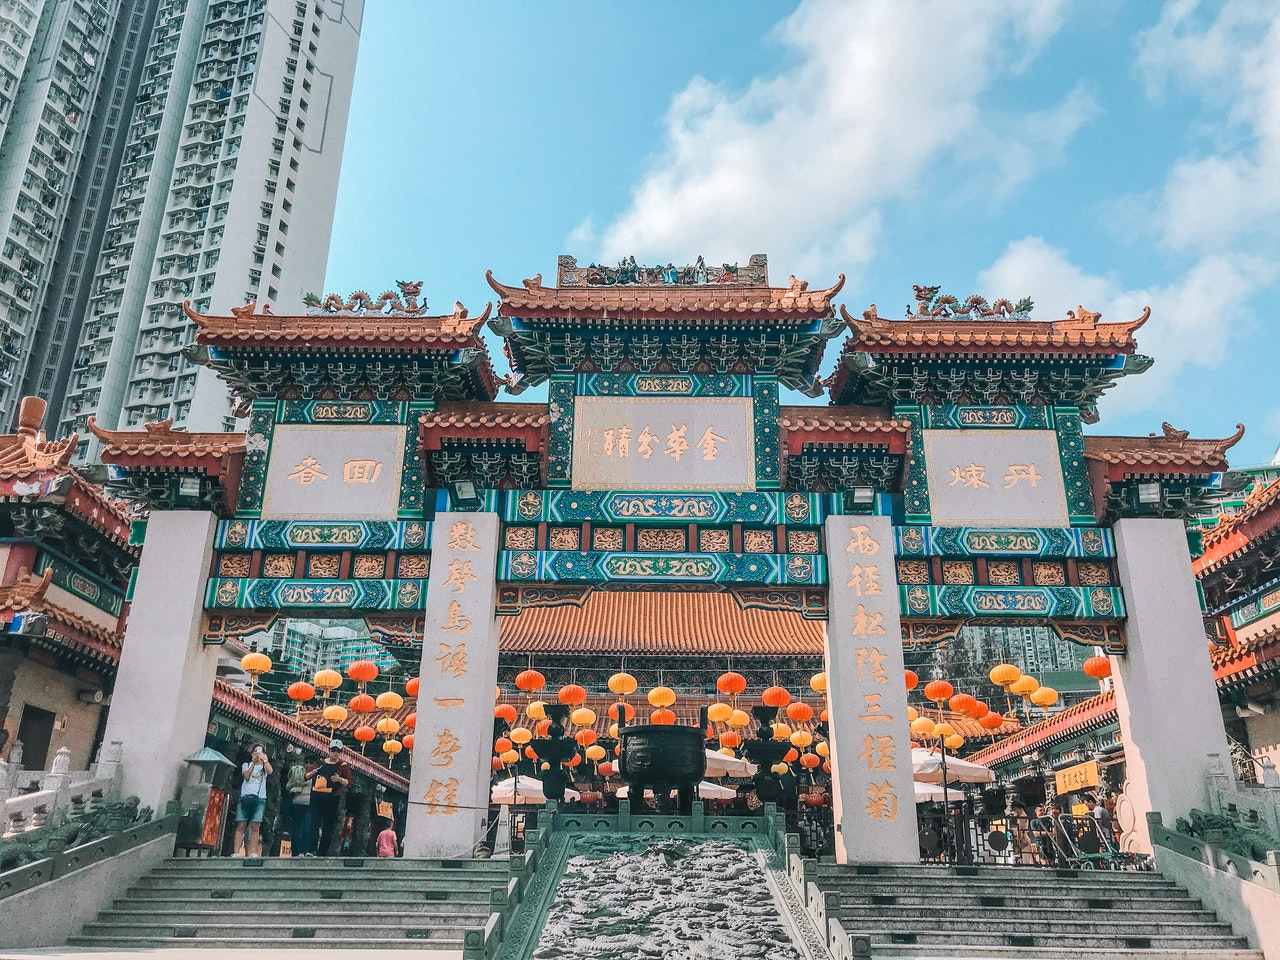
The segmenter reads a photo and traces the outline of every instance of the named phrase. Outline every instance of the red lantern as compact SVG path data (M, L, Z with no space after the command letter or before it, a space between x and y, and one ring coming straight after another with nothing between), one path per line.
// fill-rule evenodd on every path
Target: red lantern
M789 719L798 723L802 723L811 720L814 714L813 708L801 701L795 701L786 706L786 714Z
M570 684L561 688L557 695L560 703L572 706L576 706L584 703L587 698L587 691L582 687L576 684Z
M543 738L548 737L551 723L550 718L535 722L535 735Z
M406 695L413 697L417 697L420 687L420 678L415 676L406 681L405 686Z
M297 681L287 687L287 694L290 699L300 703L306 701L313 699L315 695L315 689L311 684L304 681Z
M825 760L822 764L822 770L827 773L831 772L832 768L829 760Z
M585 791L580 794L580 801L587 805L594 804L600 800L600 794L593 791Z
M738 673L730 671L723 674L717 679L717 688L722 694L735 696L745 691L747 683L745 677Z
M494 754L500 755L512 749L514 745L512 741L506 737L500 737L495 741L494 748Z
M952 711L962 714L969 714L972 708L977 702L975 698L968 694L964 693L958 693L951 697L949 701L949 706Z
M571 768L575 768L581 764L582 760L582 756L576 753L564 764Z
M731 748L737 748L742 742L741 735L731 730L723 732L719 736L719 741L722 747Z
M374 697L368 694L361 693L353 697L348 706L351 711L358 713L368 713L376 710L376 701Z
M810 807L820 807L824 805L824 800L821 794L811 793L804 796L804 803ZM814 755L806 755L810 757Z
M597 769L601 776L608 778L614 775L615 771L615 768L613 763L609 761L602 761L597 765Z
M919 682L918 674L910 670L905 670L904 674L906 690L909 691L914 690L917 686Z
M990 708L985 702L975 700L973 707L970 707L969 716L975 719L980 720L990 713Z
M494 772L501 771L504 765L502 760L499 757L495 756L491 760L491 768Z
M374 662L367 660L359 660L350 664L347 669L347 674L350 679L357 682L363 688L364 684L373 680L378 676L379 671L377 666Z
M535 670L524 670L515 677L515 684L518 689L528 694L540 690L544 687L546 682L543 674Z
M825 708L820 712L819 717L821 722L829 722L829 715L828 710Z
M508 703L504 703L495 706L494 713L495 718L500 719L508 723L514 723L517 717L517 712L515 707Z
M799 759L799 753L795 748L791 748L783 757L783 762L788 763L793 763Z
M992 711L981 717L978 721L983 728L989 730L995 730L1002 726L1004 722L1004 718L999 713Z
M575 739L579 745L585 748L597 742L598 736L594 729L581 730L576 736L575 734Z
M778 686L772 686L762 691L761 697L762 703L766 706L774 708L781 708L787 706L791 701L791 694L785 689Z
M401 740L405 749L412 751L416 737L412 734L409 734L402 737Z
M954 689L951 684L944 680L936 680L928 682L924 689L924 694L925 698L936 703L940 706L942 702L947 700L954 694Z
M807 769L812 770L820 765L821 759L817 754L811 753L806 753L800 756L800 764Z
M650 723L657 725L673 725L676 721L676 714L668 708L660 708L650 713Z
M416 728L416 712L412 712L406 716L403 725L408 729L412 730Z
M525 757L531 760L537 760L537 755L535 750L530 746L526 746L524 749L524 753Z
M620 710L625 717L627 723L631 722L635 716L635 709L631 704L623 702L615 702L608 707L608 717L617 723Z
M362 744L361 749L361 754L364 755L365 745L376 737L376 730L372 727L362 725L357 727L352 733L356 740Z
M1112 670L1110 658L1101 656L1091 657L1084 661L1082 667L1085 674L1092 678L1100 680L1111 676Z

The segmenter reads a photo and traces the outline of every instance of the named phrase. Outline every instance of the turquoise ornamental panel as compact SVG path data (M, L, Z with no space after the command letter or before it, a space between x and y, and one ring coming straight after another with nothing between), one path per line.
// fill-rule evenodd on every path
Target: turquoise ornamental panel
M328 521L231 520L219 522L215 536L215 547L222 549L245 550L257 549L316 550L324 549L345 550L423 550L429 545L432 523L425 521Z
M574 382L572 378L555 377L551 380L548 389L549 412L551 420L548 430L548 440L546 476L548 486L554 488L568 487L571 481L574 425Z
M908 439L909 449L908 473L904 485L904 519L908 524L931 524L931 511L923 434L924 424L924 412L920 406L898 406L894 408L894 419L907 420L911 425Z
M989 555L1101 559L1116 556L1112 531L1100 528L1014 528L928 527L910 526L895 528L896 553L903 557Z
M41 547L34 560L32 573L38 577L48 570L52 570L51 583L79 597L99 609L116 616L122 612L125 595L123 591L48 547Z
M752 377L748 375L722 374L708 375L676 373L614 374L610 373L577 374L576 389L578 396L608 396L627 397L650 396L725 397L747 397L752 395Z
M780 413L778 382L776 378L756 376L753 383L756 475L756 487L760 490L777 490L780 486L781 435L778 420Z
M827 579L825 557L815 555L708 553L704 554L549 551L502 551L499 555L498 578L504 582L561 582L580 583L641 582L728 584L823 585Z
M421 609L426 590L426 579L384 580L318 580L231 578L213 578L208 582L205 603L207 609L285 610L298 608L331 610L342 609L413 611Z
M503 521L517 523L547 522L666 523L677 521L717 524L741 523L775 525L779 524L820 525L827 515L840 512L840 496L836 494L765 492L729 493L710 492L688 493L640 493L605 491L526 490L507 493L503 511Z
M1020 405L998 406L979 406L941 405L926 408L927 427L936 429L949 427L970 429L986 428L1052 429L1053 425L1048 408Z
M255 517L260 514L264 495L270 447L275 425L277 403L273 400L259 400L252 404L245 442L246 450L241 477L237 515L247 517Z
M326 424L349 423L387 424L405 423L408 404L404 402L381 400L288 400L280 402L278 422L290 424Z
M1232 627L1237 629L1270 615L1280 608L1280 589L1273 589L1257 598L1231 611L1230 620Z
M1084 455L1084 439L1079 411L1073 408L1055 408L1054 413L1059 441L1059 448L1068 509L1072 525L1092 525L1096 523L1092 491L1087 465Z
M1111 620L1123 619L1126 615L1121 588L1114 587L995 587L902 585L898 588L903 616L918 617L1058 617L1070 619L1097 618Z

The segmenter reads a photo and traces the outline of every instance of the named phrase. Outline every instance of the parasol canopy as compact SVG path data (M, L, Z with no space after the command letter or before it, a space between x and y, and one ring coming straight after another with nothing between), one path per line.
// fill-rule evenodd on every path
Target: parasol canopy
M995 781L995 773L983 765L948 756L946 760L946 774L948 783L990 783ZM921 747L912 749L912 763L914 780L923 783L938 784L942 783L942 759L939 754L929 749Z
M491 802L497 804L542 804L546 802L542 781L529 776L520 776L501 781L493 785L491 792ZM568 788L565 793L567 799L576 800L580 798L580 793Z

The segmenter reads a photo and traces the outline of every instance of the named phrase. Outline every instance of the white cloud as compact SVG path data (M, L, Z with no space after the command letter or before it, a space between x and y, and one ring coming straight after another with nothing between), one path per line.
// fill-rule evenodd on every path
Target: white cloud
M798 53L798 66L735 93L697 77L674 99L667 115L667 140L653 167L634 191L630 209L602 232L601 258L639 257L737 259L761 251L816 282L838 269L856 269L872 258L880 228L881 204L911 192L941 155L982 168L987 190L1008 189L1057 152L1096 108L1082 87L1070 93L1061 105L1015 117L987 117L979 100L1001 73L1023 71L1059 27L1064 0L989 0L904 3L899 0L806 0L778 28L779 39ZM1017 132L1025 148L1006 150L1010 138L993 135L988 123Z
M1103 313L1104 321L1132 320L1140 316L1144 305L1152 308L1151 320L1138 331L1139 351L1155 358L1155 364L1145 375L1123 379L1107 396L1106 410L1113 414L1134 412L1158 406L1188 367L1214 367L1226 359L1234 337L1249 330L1253 317L1249 305L1256 292L1275 280L1275 270L1261 259L1208 254L1177 280L1165 286L1130 289L1113 277L1087 273L1069 261L1065 253L1037 237L1028 237L1010 244L1000 258L977 278L978 289L990 291L991 298L1030 296L1036 303L1034 318L1044 320L1060 319L1078 305Z
M1155 215L1163 243L1177 250L1204 251L1218 249L1227 244L1280 242L1277 218L1280 214L1280 52L1280 1L1232 0L1214 6L1211 18L1198 0L1176 0L1165 5L1158 23L1140 37L1138 63L1152 95L1161 95L1167 86L1179 86L1224 106L1222 121L1209 129L1209 148L1204 154L1181 157L1169 174Z

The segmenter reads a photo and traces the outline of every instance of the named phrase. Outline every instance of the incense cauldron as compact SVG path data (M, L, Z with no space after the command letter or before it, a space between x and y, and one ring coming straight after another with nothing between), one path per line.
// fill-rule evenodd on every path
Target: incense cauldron
M644 789L652 790L656 802L661 809L672 789L678 790L680 812L690 811L698 783L703 779L706 769L706 758L703 728L672 725L637 725L622 727L619 731L621 749L619 770L623 779L629 784L633 805L644 803Z

